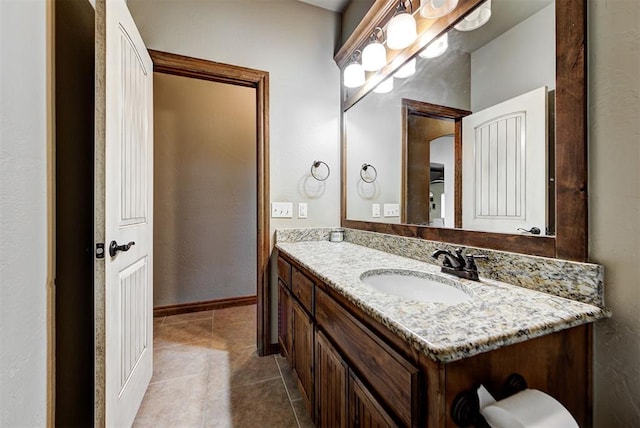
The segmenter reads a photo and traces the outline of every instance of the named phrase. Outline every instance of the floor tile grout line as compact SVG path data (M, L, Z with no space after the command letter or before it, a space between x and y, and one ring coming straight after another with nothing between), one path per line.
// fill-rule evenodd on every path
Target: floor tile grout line
M165 349L177 347L182 346L192 345L196 343L204 341L213 340L213 338L209 338L209 339L205 338L201 338L196 340L188 342L180 343L175 343L170 345L154 347L153 349L155 350L160 349Z
M169 322L165 322L166 320L166 316L165 319L159 324L164 326L169 325L175 325L188 323L192 322L196 322L208 320L210 318L202 318L190 319L181 321Z
M278 368L278 370L280 374L280 378L283 384L286 393L288 398L289 403L295 419L298 426L298 428L301 428L300 420L299 419L291 398L291 395L284 379L283 373L279 363L277 357L274 356L274 359Z
M181 376L174 378L161 380L153 382L150 382L149 385L157 385L172 382L184 380L192 378L195 378L200 377L203 372L199 373Z

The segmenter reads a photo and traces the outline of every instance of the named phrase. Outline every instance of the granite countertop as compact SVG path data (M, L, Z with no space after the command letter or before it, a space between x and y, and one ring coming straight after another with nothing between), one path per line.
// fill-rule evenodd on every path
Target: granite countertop
M389 328L415 348L436 361L450 362L519 342L601 319L610 316L608 310L596 306L480 277L480 282L461 279L440 273L439 266L345 242L313 241L314 242L278 243L276 247L313 273L367 314ZM462 287L472 296L470 300L452 305L441 303L410 300L379 292L363 284L360 279L362 273L375 269L409 269L438 275L448 279L458 280Z

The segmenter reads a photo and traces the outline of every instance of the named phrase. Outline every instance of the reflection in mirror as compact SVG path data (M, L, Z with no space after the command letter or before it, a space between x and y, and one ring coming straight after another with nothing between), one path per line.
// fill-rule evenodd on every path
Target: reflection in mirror
M437 138L429 142L430 174L429 191L431 206L429 214L428 225L438 227L453 227L454 205L454 174L455 168L454 145L454 138L453 134L448 134Z
M460 180L461 171L456 166L456 157L460 158L459 148L456 152L456 143L461 137L459 129L460 120L471 112L405 99L403 103L403 116L407 131L403 137L403 149L405 153L402 174L403 184L402 201L405 208L402 223L439 227L454 227L460 224L460 219L455 214L461 203L455 192L456 185ZM435 178L432 170L434 164L442 165L442 179L443 189L439 193L445 192L444 203L438 213L433 212L433 203L440 204L443 200L431 201L432 183Z
M469 208L463 201L461 176L466 172L456 170L456 166L463 165L462 159L458 164L455 153L456 139L449 137L449 147L453 146L453 161L450 169L435 148L445 144L437 140L444 135L455 135L455 130L444 131L439 135L424 133L418 137L423 147L407 144L403 151L403 138L411 139L425 117L409 115L403 119L402 98L476 113L537 88L546 87L549 91L549 105L553 106L552 92L555 88L555 6L552 0L492 0L492 19L476 31L462 32L452 29L448 33L448 49L444 54L435 58L416 57L416 74L407 78L393 78L394 90L385 94L370 92L345 113L347 219L365 221L427 225L441 227L488 230L462 223L461 211ZM365 189L359 177L360 166L368 161L378 167L378 178L374 187ZM534 167L544 178L548 190L553 190L553 162L545 158ZM373 205L400 204L400 216L373 217ZM546 231L553 223L553 204L547 203L547 195L552 203L553 192L542 193L549 219L541 228ZM444 183L431 183L431 164L438 171L444 173ZM548 122L550 139L553 134L553 122ZM546 153L553 156L553 139ZM508 227L504 232L517 233L514 228Z

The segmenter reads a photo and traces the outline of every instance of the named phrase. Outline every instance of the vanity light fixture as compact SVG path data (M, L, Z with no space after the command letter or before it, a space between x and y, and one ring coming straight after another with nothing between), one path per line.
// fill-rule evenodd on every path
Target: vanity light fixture
M416 60L414 57L396 71L394 74L395 79L396 78L406 78L414 74L415 74L416 68Z
M397 50L402 49L412 44L417 38L417 26L416 21L412 14L408 12L405 4L405 0L400 0L396 9L396 12L389 22L387 28L387 45L390 49ZM412 5L411 0L409 0L410 5Z
M420 15L425 18L430 19L436 19L444 16L450 13L456 8L458 4L458 0L420 0Z
M360 50L356 50L352 56L350 64L344 69L343 76L343 83L345 87L350 88L356 88L362 86L365 82L365 73L362 65L358 62L358 58L361 54Z
M373 90L376 93L388 93L392 91L393 89L393 79L392 77L388 77L387 79L379 83Z
M362 51L362 67L367 71L377 71L384 67L387 61L386 50L381 42L383 31L380 27L376 27L370 36L369 43Z
M446 33L441 36L432 42L424 49L418 54L422 58L430 59L435 58L443 54L448 48L448 33Z
M488 22L491 16L491 0L487 0L459 22L454 28L459 31L471 31L476 29L480 27Z

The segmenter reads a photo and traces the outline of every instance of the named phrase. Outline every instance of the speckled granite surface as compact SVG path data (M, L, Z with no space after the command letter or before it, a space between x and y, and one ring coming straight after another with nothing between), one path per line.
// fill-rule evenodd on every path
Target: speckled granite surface
M338 227L328 227L324 228L296 228L287 229L285 228L276 230L276 242L293 242L316 241L328 241L330 236L330 232L334 230L346 230Z
M480 276L582 302L604 307L604 292L603 288L604 268L600 265L533 256L479 248L468 247L466 252L488 256L487 261L479 260L477 264ZM453 250L459 246L438 242L345 228L345 241L370 248L439 265L430 255L437 249ZM316 240L328 240L329 232L335 228L317 228L315 229L283 229L277 231L276 242L298 242Z
M418 350L437 361L449 362L603 318L609 315L608 311L595 306L483 278L478 282L454 278L440 273L435 265L346 242L337 243L324 241L278 242L277 247L320 278L373 318L385 325ZM409 269L446 278L446 282L459 281L458 287L467 291L473 297L469 301L453 305L404 299L376 291L361 282L361 276L371 269Z

